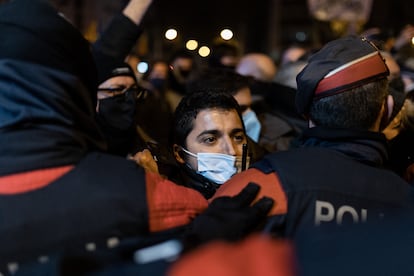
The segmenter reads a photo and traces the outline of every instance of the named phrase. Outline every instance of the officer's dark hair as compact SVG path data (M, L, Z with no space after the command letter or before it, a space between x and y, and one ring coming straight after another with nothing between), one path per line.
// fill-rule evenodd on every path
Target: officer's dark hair
M188 135L192 130L194 126L194 122L198 114L202 111L208 109L235 110L239 117L242 123L242 116L240 111L240 107L237 102L231 94L224 91L210 91L207 89L203 90L201 89L186 96L181 100L174 113L174 118L171 139L171 145L175 144L186 147L186 139ZM243 124L243 132L245 130Z
M378 118L381 109L388 94L388 80L384 78L379 80L354 88L344 93L337 94L314 101L311 105L309 114L310 118L316 125L333 128L346 128L369 129L373 127Z

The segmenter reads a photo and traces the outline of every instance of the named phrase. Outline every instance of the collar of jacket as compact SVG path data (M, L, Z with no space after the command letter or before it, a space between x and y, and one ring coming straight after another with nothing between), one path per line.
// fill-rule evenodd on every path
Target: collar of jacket
M319 147L328 148L342 153L356 160L369 165L378 167L383 166L388 159L387 144L385 136L381 133L364 130L354 129L342 129L318 127L306 129L300 138L300 147Z
M182 165L180 165L180 168L181 184L185 186L196 190L200 192L206 199L210 199L213 196L220 185L206 178L191 168L186 164Z

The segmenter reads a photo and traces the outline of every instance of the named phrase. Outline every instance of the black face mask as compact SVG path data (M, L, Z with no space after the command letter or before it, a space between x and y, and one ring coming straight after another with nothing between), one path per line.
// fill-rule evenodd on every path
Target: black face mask
M154 78L149 80L153 87L159 91L161 92L165 90L166 86L166 80L161 78Z
M124 94L111 97L101 100L99 100L99 111L98 115L103 122L112 127L116 129L122 130L126 130L132 127L135 123L136 103L136 99L135 94L128 91L127 90Z
M392 79L389 83L389 87L390 87L398 91L399 92L405 93L405 85L401 77L399 77Z

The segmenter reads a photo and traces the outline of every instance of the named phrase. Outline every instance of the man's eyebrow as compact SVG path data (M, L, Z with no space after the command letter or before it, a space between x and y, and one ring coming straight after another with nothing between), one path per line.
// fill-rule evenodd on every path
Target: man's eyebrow
M197 138L201 137L201 136L209 134L212 135L217 136L221 136L223 133L221 131L214 129L210 130L206 130L197 135ZM243 129L241 128L235 128L231 130L230 135L234 135L241 132L244 133Z
M213 130L208 130L202 131L199 135L198 133L197 138L201 137L202 136L207 134L214 135L216 136L221 135L221 131L220 131L216 129L211 129Z
M237 128L233 129L230 133L232 135L236 134L240 132L244 133L243 129L241 128Z

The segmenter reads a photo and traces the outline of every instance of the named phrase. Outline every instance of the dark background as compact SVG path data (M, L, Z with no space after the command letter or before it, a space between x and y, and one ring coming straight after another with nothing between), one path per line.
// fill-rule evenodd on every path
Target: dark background
M276 58L282 49L293 43L305 43L309 45L319 45L339 35L332 32L331 23L318 21L310 16L306 0L260 0L256 1L240 0L209 0L204 2L200 1L178 0L154 0L143 21L145 32L137 48L137 55L164 57L173 49L183 46L187 39L196 39L204 45L210 45L217 37L220 30L225 27L232 29L235 35L234 39L238 44L243 52L263 52L271 55ZM120 11L128 1L100 0L54 0L57 6L67 14L79 28L93 40L106 25L114 14ZM414 24L414 1L408 0L373 0L372 8L369 19L364 25L365 28L376 26L398 33L405 24ZM170 27L175 27L181 35L173 42L167 42L163 37L165 30ZM295 36L299 32L305 33L306 37L305 41L298 41ZM95 35L91 28L91 22L95 29Z

